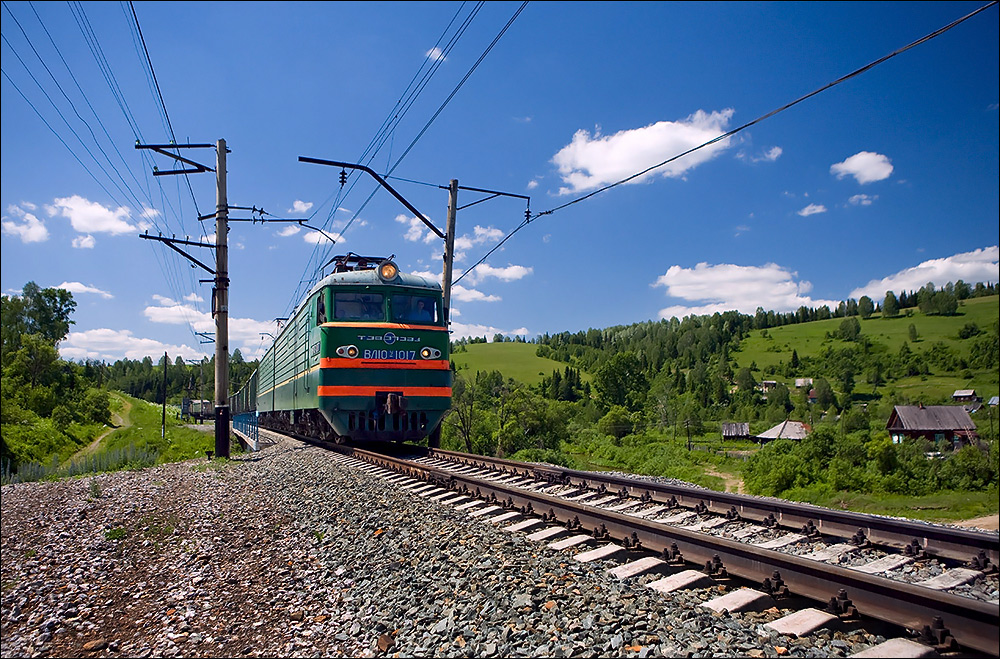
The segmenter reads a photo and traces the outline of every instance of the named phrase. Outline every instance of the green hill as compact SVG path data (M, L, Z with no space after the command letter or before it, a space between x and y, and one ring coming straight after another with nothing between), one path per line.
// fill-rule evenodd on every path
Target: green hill
M896 318L883 318L877 314L866 320L859 319L861 334L873 342L874 348L895 355L906 342L915 353L923 353L940 342L960 355L968 356L970 341L959 337L959 333L967 324L975 324L981 331L988 332L1000 317L1000 296L965 299L961 302L957 314L949 316L926 315L915 309L906 309ZM796 377L812 377L816 374L804 371L782 376L777 366L790 364L794 350L800 359L817 357L824 349L846 347L848 343L832 336L837 334L843 317L754 331L741 343L740 350L731 354L732 359L739 367L748 367L754 364L765 373L769 371L780 374L768 377L792 386ZM935 367L931 375L907 377L889 383L889 387L896 389L910 398L947 399L956 389L976 389L978 394L985 397L997 394L1000 376L994 369L961 369L945 373ZM915 327L918 339L911 343L909 333L911 324Z
M504 342L505 343L480 343L467 345L460 348L461 352L453 352L451 358L460 372L467 370L473 374L478 371L489 372L495 370L501 372L504 376L529 385L538 384L543 378L551 375L553 371L563 371L568 364L536 356L537 345L533 344ZM581 372L582 380L589 380L589 376Z

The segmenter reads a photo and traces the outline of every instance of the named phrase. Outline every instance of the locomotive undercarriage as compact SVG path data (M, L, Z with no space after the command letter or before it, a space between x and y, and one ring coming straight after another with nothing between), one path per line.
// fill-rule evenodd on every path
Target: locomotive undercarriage
M430 446L436 448L440 442L440 424L428 433L428 420L425 412L410 412L382 413L358 411L347 413L348 435L339 435L322 411L314 409L305 410L264 412L260 414L258 421L260 427L282 432L289 432L318 438L338 444L353 440L418 441L426 437Z

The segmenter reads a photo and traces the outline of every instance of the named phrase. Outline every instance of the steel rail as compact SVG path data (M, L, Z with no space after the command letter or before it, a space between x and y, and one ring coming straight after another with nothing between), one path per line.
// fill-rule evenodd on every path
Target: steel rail
M558 479L569 484L591 487L595 484L603 485L610 491L646 499L653 503L666 503L675 498L679 506L690 508L703 504L711 512L725 514L735 510L743 520L758 522L773 517L779 526L797 531L813 522L818 532L836 537L850 538L860 530L871 543L903 550L916 539L925 553L932 556L965 562L976 559L982 551L993 565L1000 564L1000 533L994 534L845 511L839 511L801 503L764 499L688 486L665 484L618 476L572 470L560 467L533 465L495 458L434 449L428 455L469 464L491 465L544 479Z
M436 467L347 446L335 446L334 450L424 480L499 502L505 507L540 516L551 521L594 530L595 535L626 539L645 550L666 553L676 548L687 562L722 564L729 575L757 583L773 578L776 571L792 593L823 603L843 597L843 590L861 615L916 631L929 630L942 622L961 647L996 655L1000 615L997 605L938 591L705 534L666 525L530 491L482 480Z

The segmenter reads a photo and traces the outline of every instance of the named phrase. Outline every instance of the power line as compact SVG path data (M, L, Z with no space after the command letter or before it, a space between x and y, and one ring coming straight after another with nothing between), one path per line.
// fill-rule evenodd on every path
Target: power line
M719 142L780 113L820 93L862 74L882 63L948 31L956 26L991 7L999 3L995 0L941 28L858 69L745 124L639 172L561 205L526 218L475 264L469 268L452 283L456 284L477 267L483 263L515 234L533 221L545 215L549 215L586 200L613 188L633 180L703 148Z
M413 148L460 90L527 6L529 1L525 0L519 7L463 77L409 145L404 152L386 172L386 176L392 173ZM358 217L379 189L375 187L368 197L351 219L340 232L341 237ZM324 260L334 245L328 245L324 253ZM299 288L293 296L293 301L298 298ZM310 282L316 280L314 275Z

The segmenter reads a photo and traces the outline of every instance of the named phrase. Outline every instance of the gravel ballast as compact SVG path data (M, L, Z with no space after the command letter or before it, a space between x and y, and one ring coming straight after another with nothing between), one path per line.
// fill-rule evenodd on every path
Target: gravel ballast
M846 656L886 640L853 624L793 640L763 627L792 609L775 607L759 613L717 614L697 605L743 584L721 585L664 595L642 587L653 575L620 582L606 573L610 563L579 564L569 552L557 552L483 519L419 496L335 460L330 453L287 439L258 453L236 456L227 463L199 460L62 482L6 485L2 487L2 545L0 618L3 656L636 656L785 656L808 657Z

